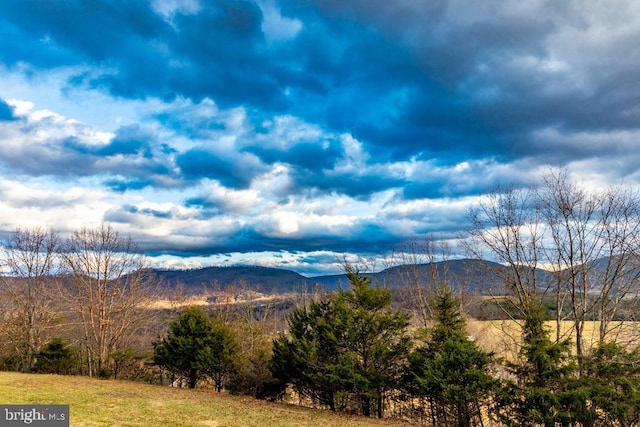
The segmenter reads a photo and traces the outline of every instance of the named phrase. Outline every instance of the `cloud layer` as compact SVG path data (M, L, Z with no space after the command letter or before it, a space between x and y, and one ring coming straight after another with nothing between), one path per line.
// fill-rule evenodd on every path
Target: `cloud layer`
M463 226L467 208L497 185L531 186L548 166L567 166L577 178L591 183L638 182L640 107L640 7L631 1L595 2L424 2L401 0L392 2L348 1L233 0L77 1L60 2L24 0L0 5L0 223L4 232L18 226L44 225L64 231L105 221L134 236L152 258L166 266L245 262L284 266L306 273L329 271L343 254L374 256L402 241L432 232L449 239Z

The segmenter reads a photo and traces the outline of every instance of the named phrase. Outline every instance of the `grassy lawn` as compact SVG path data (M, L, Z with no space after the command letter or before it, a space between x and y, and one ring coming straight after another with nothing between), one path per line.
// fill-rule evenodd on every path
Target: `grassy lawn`
M309 409L296 406L266 402L247 397L219 394L206 389L186 390L132 382L93 379L85 377L27 374L0 372L0 404L70 404L70 426L177 426L193 427L198 426L317 426L406 426L406 424L395 420L380 420L336 414L326 411Z

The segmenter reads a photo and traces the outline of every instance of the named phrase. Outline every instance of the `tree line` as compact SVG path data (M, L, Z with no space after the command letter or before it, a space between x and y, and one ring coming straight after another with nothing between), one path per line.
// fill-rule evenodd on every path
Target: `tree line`
M79 363L78 371L90 376L106 374L114 354L136 344L136 337L147 328L153 314L148 308L157 295L157 285L143 263L143 259L131 238L120 234L109 225L104 224L96 228L84 227L76 231L67 239L61 239L56 232L40 228L18 229L9 236L3 248L3 275L0 281L2 330L5 345L13 349L11 356L4 358L3 364L24 372L29 372L38 368L38 355L43 347L56 333L67 332L76 349Z
M287 316L288 331L273 338L267 363L268 373L261 377L251 392L254 396L276 400L287 394L302 404L365 416L396 417L435 426L632 426L640 422L640 350L613 342L601 343L583 359L583 373L579 373L570 340L554 341L546 325L543 307L528 311L523 321L522 343L516 359L505 360L482 348L468 335L465 318L458 299L445 282L440 283L431 304L434 315L430 327L413 329L408 313L392 307L392 290L371 283L371 279L353 270L348 270L349 289L320 297L292 310ZM233 365L239 350L234 330L200 308L190 307L171 323L167 334L154 341L153 363L161 368L172 382L192 387L210 382L217 390L228 389L234 392L249 392L241 387L243 374L236 371Z
M82 228L63 241L55 232L40 229L18 230L7 239L3 256L5 274L0 279L0 368L32 372L51 372L138 379L188 387L204 386L271 399L293 399L301 404L374 417L398 417L437 426L529 425L534 426L631 426L640 424L640 351L637 346L640 260L640 198L628 188L619 187L600 192L573 184L565 171L550 171L535 190L499 189L482 199L469 214L469 231L459 238L473 257L498 261L500 268L478 276L487 281L483 301L492 302L517 326L515 354L508 356L480 346L467 330L469 297L461 286L454 289L448 273L437 266L450 250L433 239L397 252L389 260L403 265L432 265L428 279L422 269L408 269L403 289L389 289L345 263L348 286L336 292L303 294L271 327L266 323L276 310L247 304L163 309L152 308L159 288L132 241L106 224L94 229ZM596 339L587 336L587 325L595 325Z

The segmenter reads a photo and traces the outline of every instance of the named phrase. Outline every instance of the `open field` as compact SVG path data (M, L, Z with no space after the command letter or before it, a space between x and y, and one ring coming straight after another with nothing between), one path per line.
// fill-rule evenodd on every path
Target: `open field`
M519 321L511 320L489 320L483 321L469 320L467 326L470 334L483 349L494 352L499 357L503 357L511 360L515 360L521 339L521 327ZM627 343L633 346L640 344L640 322L612 322L610 337L615 337L620 343ZM586 350L596 345L598 341L599 322L587 320L583 334ZM563 339L569 339L574 343L573 323L569 321L563 321L561 327L561 335ZM545 324L552 340L556 338L556 321L547 321Z
M216 393L210 390L200 389L193 390L172 388L146 384L120 381L91 379L87 377L27 374L0 371L0 404L70 404L70 426L182 426L186 427L209 426L310 426L407 426L403 422L389 419L381 420L337 414L324 410L316 410L289 405L272 403L245 397Z

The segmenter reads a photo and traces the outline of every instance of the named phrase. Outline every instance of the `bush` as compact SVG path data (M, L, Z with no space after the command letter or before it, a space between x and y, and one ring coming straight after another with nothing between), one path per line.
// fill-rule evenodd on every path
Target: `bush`
M65 345L61 338L54 338L42 348L40 352L36 354L36 358L35 371L41 373L65 374L66 375L75 373L75 369L76 359L73 351Z
M275 379L271 373L270 366L271 361L267 351L260 349L249 357L239 358L238 357L236 367L230 376L227 388L230 393L248 395L261 399L274 400L280 400L283 396L286 385Z

